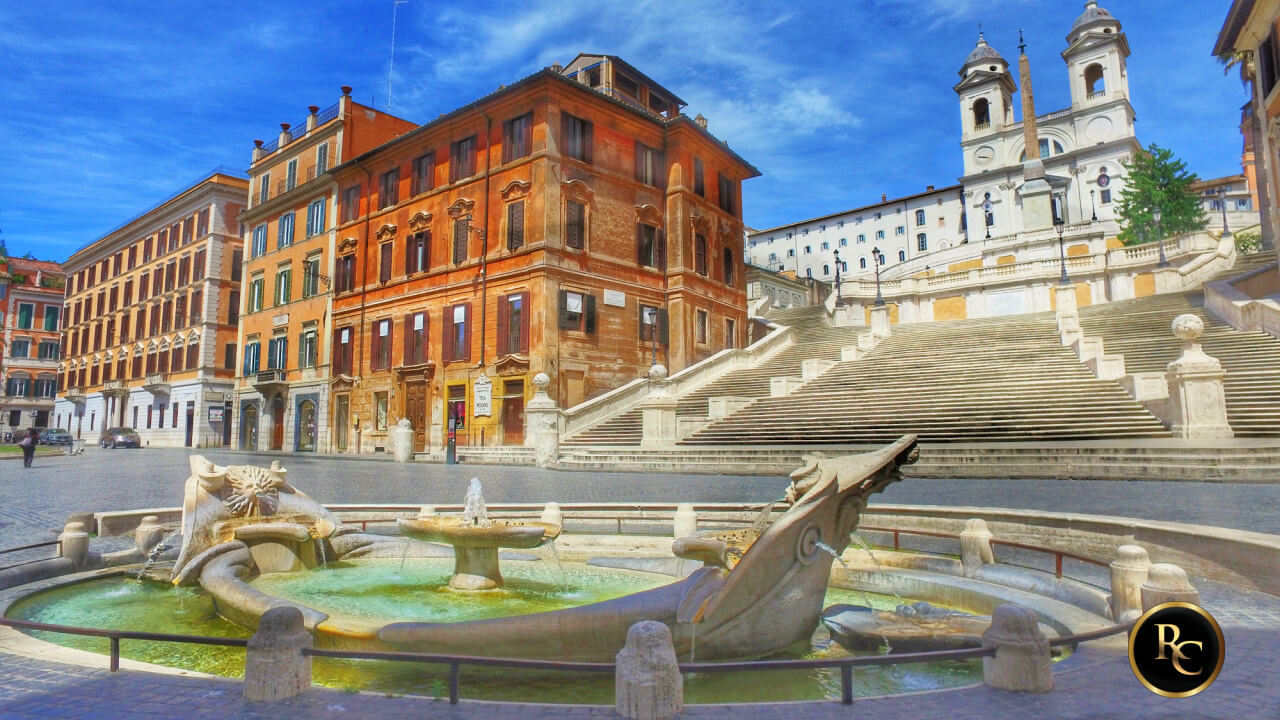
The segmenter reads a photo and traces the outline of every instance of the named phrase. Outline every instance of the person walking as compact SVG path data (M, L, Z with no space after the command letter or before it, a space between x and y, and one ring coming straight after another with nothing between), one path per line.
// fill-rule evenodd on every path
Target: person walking
M38 437L38 431L34 428L29 428L27 434L20 440L19 444L23 453L24 468L30 468L32 465Z

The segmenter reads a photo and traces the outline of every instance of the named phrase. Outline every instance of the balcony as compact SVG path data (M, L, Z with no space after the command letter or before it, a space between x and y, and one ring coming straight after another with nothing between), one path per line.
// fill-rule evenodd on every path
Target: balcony
M145 376L143 388L154 395L170 395L170 386L168 382L166 373L152 373Z
M65 390L63 395L64 399L74 404L82 405L85 403L86 397L85 392L83 388L69 388Z
M287 375L287 371L282 369L271 369L257 373L252 383L254 388L264 396L285 390L288 386Z
M128 395L129 390L123 380L116 379L103 382L103 395L109 397L124 397Z

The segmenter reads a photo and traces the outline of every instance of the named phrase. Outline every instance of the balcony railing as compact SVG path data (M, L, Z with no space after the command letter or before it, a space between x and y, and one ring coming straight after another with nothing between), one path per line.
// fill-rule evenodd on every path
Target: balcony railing
M290 129L285 133L288 138L285 143L287 144L302 138L307 134L307 117L302 122L290 125ZM316 128L338 117L339 103L334 104L317 112ZM261 148L265 155L273 153L281 147L279 141L280 139L278 135L277 138L263 144Z
M287 385L287 371L283 369L268 369L270 370L261 371L256 374L252 382L254 388L261 392L265 393L277 386Z
M69 388L64 391L63 397L68 401L77 404L84 404L86 397L84 389L76 387L78 388Z
M169 394L170 390L169 384L167 380L167 373L156 372L147 374L143 385L144 389L153 394Z

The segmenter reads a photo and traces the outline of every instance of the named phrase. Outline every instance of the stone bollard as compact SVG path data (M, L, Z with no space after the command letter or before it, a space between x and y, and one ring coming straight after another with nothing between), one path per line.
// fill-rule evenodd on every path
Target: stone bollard
M164 529L159 523L159 516L149 515L143 517L134 532L135 546L139 553L145 556L162 541Z
M540 517L540 522L558 527L563 527L563 514L558 503L554 502L548 502L545 505Z
M256 633L248 640L243 685L243 699L250 702L273 701L297 696L311 686L312 657L301 654L301 649L313 647L313 638L303 625L303 615L297 607L281 606L267 610L261 617Z
M871 325L871 335L876 338L884 338L888 337L892 334L890 314L888 307L885 305L874 305L870 311Z
M670 630L665 624L655 621L640 621L629 627L625 647L616 655L615 684L615 711L622 717L637 720L665 720L679 715L683 709L683 682L673 644Z
M539 467L547 467L556 464L559 458L559 438L563 413L545 391L550 383L550 376L542 371L534 376L533 380L536 390L534 397L525 405L526 431L525 446L534 448L535 464Z
M1146 580L1141 587L1141 610L1145 612L1158 605L1166 602L1177 601L1199 604L1199 593L1190 582L1185 571L1177 565L1164 563L1150 565Z
M983 647L997 647L996 656L983 658L984 684L998 689L1022 692L1049 692L1053 686L1049 641L1040 629L1036 613L1017 605L1007 603L998 606L992 614L992 623L982 635Z
M400 463L408 463L413 461L414 455L414 431L409 420L405 418L401 418L390 432L394 455L394 461Z
M1114 622L1121 623L1135 619L1143 613L1142 587L1148 576L1148 572L1151 565L1147 551L1143 547L1135 545L1123 545L1117 548L1117 557L1110 565L1111 591L1110 601Z
M670 394L667 367L658 363L648 370L649 386L648 393L639 405L642 417L642 446L658 446L673 445L678 439L677 408L678 400Z
M983 519L976 518L966 520L964 528L960 534L961 556L963 571L966 577L973 577L983 565L995 563L990 542L992 535Z
M77 570L84 568L88 561L90 536L82 522L67 522L63 531L57 538L61 543L60 551L61 557L69 559Z
M1228 421L1223 380L1226 375L1217 359L1205 354L1197 341L1204 329L1203 321L1193 313L1176 316L1172 323L1173 334L1184 342L1183 352L1178 359L1168 364L1166 373L1169 389L1169 406L1172 422L1170 428L1174 437L1193 439L1231 438L1235 435Z
M697 533L698 518L691 503L680 503L677 507L673 520L673 538L679 538L692 536Z

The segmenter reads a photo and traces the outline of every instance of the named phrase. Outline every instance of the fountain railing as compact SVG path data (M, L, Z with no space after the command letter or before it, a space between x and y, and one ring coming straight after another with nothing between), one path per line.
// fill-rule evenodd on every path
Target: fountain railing
M0 555L4 555L42 548L57 546L57 556L61 556L62 552L62 544L61 540L55 540L0 550ZM48 558L39 558L2 566L0 566L0 571L7 570L42 561Z

